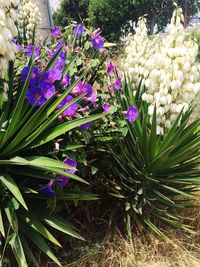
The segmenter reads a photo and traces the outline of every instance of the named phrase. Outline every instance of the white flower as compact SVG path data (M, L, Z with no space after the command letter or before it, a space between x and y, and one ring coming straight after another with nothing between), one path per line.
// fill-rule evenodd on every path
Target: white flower
M14 60L15 56L15 54L17 51L17 47L15 43L11 40L17 35L17 30L15 24L15 23L17 19L17 15L14 7L17 3L17 1L15 0L1 0L0 3L0 56L0 78L3 78L2 79L6 78L9 61Z
M20 16L19 25L19 31L22 35L24 31L26 34L26 38L27 40L31 40L33 35L34 29L36 30L41 20L41 14L36 4L31 2L27 0L22 0L21 3L19 10L19 18Z
M152 121L152 117L155 104L156 104L158 117L157 122L157 132L161 134L170 128L173 123L182 109L184 113L188 110L190 102L200 90L200 66L196 59L198 52L198 46L195 40L189 40L182 24L182 14L180 9L176 9L171 20L171 22L168 26L165 34L155 35L150 38L147 35L146 18L140 18L136 29L136 33L134 36L130 36L126 48L127 57L124 60L124 69L127 73L133 86L138 85L142 79L147 90L142 96L143 101L145 101L151 105L148 108L148 113L151 117L150 121Z

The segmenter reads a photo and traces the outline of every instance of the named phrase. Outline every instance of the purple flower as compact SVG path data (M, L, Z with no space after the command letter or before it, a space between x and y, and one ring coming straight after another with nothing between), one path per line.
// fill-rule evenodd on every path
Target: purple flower
M54 26L51 33L53 37L57 37L61 35L61 30L59 26L55 26L55 28Z
M76 95L87 94L85 95L86 99L87 97L91 97L93 93L93 91L94 91L92 86L89 84L83 84L82 82L78 82L78 84L73 88L72 93Z
M115 89L118 90L122 87L122 84L121 79L119 76L114 82L113 84L112 84Z
M44 73L43 78L44 81L47 82L53 83L57 80L60 80L62 76L62 72L55 68L51 70Z
M105 113L109 112L110 108L110 104L105 102L104 104L103 102L103 106L102 106Z
M50 197L54 195L54 190L52 189L53 183L55 181L51 180L50 180L47 185L41 184L37 185L42 188L39 190L43 195Z
M16 38L13 38L12 41L14 43L17 45L17 49L20 53L22 50L22 46L18 43Z
M112 62L109 62L107 66L107 72L110 77L114 72L115 70L114 64L113 66Z
M85 97L83 98L84 100L92 103L94 107L96 107L97 93L94 89L93 92L91 96L89 97Z
M78 103L74 103L63 112L63 115L71 117L72 116L74 116L78 108ZM67 97L65 97L65 99L58 105L58 109L63 108L61 107L65 106L74 99L71 95L67 95Z
M68 72L67 74L62 80L61 85L66 87L67 89L69 87L70 83L70 76Z
M55 68L61 71L63 71L64 67L65 67L66 59L66 54L63 52L61 52L57 59L55 64L54 67Z
M35 84L37 81L40 75L38 68L34 66L32 69L30 80L30 84ZM30 66L26 66L28 67L24 67L21 74L22 80L25 82L27 78L28 74L30 70Z
M38 87L39 87L43 95L46 99L49 99L55 92L55 87L54 85L50 83L45 81L41 81Z
M77 36L75 35L77 35L78 38L83 34L84 30L84 26L81 24L76 24L73 30L73 35Z
M32 53L35 47L34 55L34 59L40 56L40 46L29 45L26 47L26 51L27 57L31 57Z
M132 123L133 122L136 120L139 114L139 111L136 106L132 105L131 105L126 112L126 119L130 122Z
M69 157L67 158L62 162L74 168L78 167L77 166L77 162L72 159ZM77 171L75 170L74 170L66 168L65 170L73 174Z
M16 43L18 51L21 52L22 50L22 46L18 43Z
M82 93L83 85L81 81L79 82L78 82L76 86L72 89L72 93L76 95L81 95Z
M91 97L91 94L92 96L94 89L93 91L93 87L89 84L84 84L82 87L82 94L86 94L85 97Z
M93 124L90 120L90 122L85 123L80 126L81 130L86 130Z
M26 97L30 105L41 106L43 105L46 100L46 98L45 98L43 93L40 88L33 85L32 85L28 88L27 92Z
M98 50L104 46L104 40L102 36L100 35L96 35L92 38L92 42L93 48Z
M68 176L60 175L56 175L57 180L56 183L57 184L64 186L66 186L67 185L69 181L69 177ZM72 159L69 157L67 158L62 162L74 168L78 167L77 166L77 162ZM76 170L68 169L66 168L65 170L73 174L77 171Z
M63 45L63 40L60 40L59 42L53 50L54 51L48 51L47 54L51 57L53 57L56 53Z

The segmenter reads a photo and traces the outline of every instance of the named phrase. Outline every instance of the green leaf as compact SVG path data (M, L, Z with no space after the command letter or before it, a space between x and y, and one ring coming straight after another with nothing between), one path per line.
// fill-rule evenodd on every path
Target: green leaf
M35 258L28 243L25 238L21 235L20 237L23 249L24 249L25 254L30 260L34 265L34 266L39 267L39 266L36 259Z
M70 227L69 226L66 221L61 218L58 216L54 214L48 214L48 213L44 211L40 211L40 216L41 220L42 220L47 224L52 227L62 232L71 236L79 239L84 240L81 236Z
M15 210L7 206L6 208L5 206L5 212L10 225L15 233L18 234L18 220Z
M21 114L22 114L22 110L24 106L24 102L26 95L27 89L29 85L32 72L33 64L32 64L29 71L27 78L23 86L20 94L17 100L17 102L15 106L13 111L11 120L5 134L0 147L2 147L7 141L15 132L15 126L19 123Z
M5 234L4 225L2 217L2 212L0 208L0 231L3 237L5 238Z
M98 199L97 195L90 193L78 191L67 190L67 192L63 192L62 194L56 194L56 199L65 200L76 200L85 201L98 200L99 198Z
M13 252L18 263L19 267L28 267L24 252L21 242L21 241L18 235L15 238L14 242L11 245Z
M92 115L87 118L78 119L68 122L62 124L51 128L49 129L43 134L34 141L31 146L32 148L35 147L42 145L50 141L67 132L85 123L96 120L104 116L106 114L99 114L95 115Z
M157 139L156 129L157 121L156 110L156 106L155 104L154 111L152 121L151 130L150 130L149 147L149 153L150 163L154 158L156 153Z
M23 223L23 229L24 231L27 235L40 250L41 250L59 266L61 266L60 262L59 261L54 254L42 237L35 231L29 226L27 224Z
M15 182L11 176L7 174L1 174L0 176L0 180L8 189L22 205L24 208L28 210L28 209L25 202L19 189Z
M45 237L50 241L60 247L62 246L60 244L54 237L36 217L31 214L28 214L22 211L21 212L21 218L30 226L41 234Z

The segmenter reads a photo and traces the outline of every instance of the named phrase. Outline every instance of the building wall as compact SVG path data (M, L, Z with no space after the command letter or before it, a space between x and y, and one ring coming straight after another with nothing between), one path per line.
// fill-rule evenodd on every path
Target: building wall
M30 0L33 2L37 4L40 10L41 14L42 22L41 20L40 28L40 32L44 38L45 38L50 31L53 25L51 10L50 1L48 0L38 0L40 1L34 0Z
M51 7L54 12L60 5L60 2L62 1L58 0L50 0Z

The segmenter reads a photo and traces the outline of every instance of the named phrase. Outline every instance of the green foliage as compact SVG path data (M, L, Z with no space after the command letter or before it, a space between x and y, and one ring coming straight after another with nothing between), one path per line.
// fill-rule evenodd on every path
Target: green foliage
M199 118L192 122L190 120L192 112L192 108L183 115L181 113L169 131L163 136L156 135L156 111L151 125L147 103L140 100L144 89L139 87L135 95L133 88L126 81L121 92L116 92L116 97L119 107L118 111L114 116L114 121L120 120L125 122L125 131L112 133L113 139L113 146L111 147L110 154L115 161L113 162L108 160L107 167L112 174L110 178L105 173L106 180L103 181L103 186L113 198L110 208L112 208L111 221L113 225L117 222L125 221L129 230L131 221L135 227L144 228L148 226L155 232L165 238L167 238L162 229L162 223L191 232L190 226L184 224L179 209L191 208L195 206L192 201L200 198L195 193L198 189L200 182L200 163L199 159L200 143L200 134L199 130L200 120ZM127 110L130 105L134 105L138 107L139 111L139 116L133 124L125 120L123 112ZM106 134L102 132L102 142Z
M73 20L80 21L80 17L83 19L89 18L89 24L94 28L101 28L104 36L109 40L117 40L128 32L133 32L133 23L137 21L140 16L146 15L148 24L149 32L153 34L155 25L157 25L157 30L162 31L170 21L174 8L174 0L162 0L164 1L156 0L117 0L119 1L111 0L92 0L78 1L62 0L61 7L54 15L54 20L57 25L67 25L69 18ZM190 18L200 10L200 0L191 0L186 3L184 0L178 0L177 3L183 10L183 14L186 15L186 10L188 10L187 16Z
M26 97L30 82L33 67L37 65L37 59L33 59L34 49L31 57L28 61L23 53L23 60L10 63L8 74L8 82L7 99L4 99L0 113L0 222L0 234L2 242L2 248L0 260L0 266L4 265L4 258L7 252L7 249L11 248L19 267L32 266L38 266L37 260L37 256L31 249L32 245L38 248L42 251L58 265L62 266L49 246L47 240L61 248L60 244L49 230L50 227L73 237L80 239L82 238L67 221L59 216L56 212L57 202L63 200L70 200L76 202L82 200L95 200L97 196L73 188L73 182L71 188L63 189L60 185L55 185L55 193L51 196L46 196L40 192L45 187L47 183L56 179L56 175L61 175L69 177L72 180L87 184L85 180L70 172L73 168L65 164L58 160L58 155L52 152L55 140L61 135L66 134L65 138L76 128L83 124L100 118L103 114L95 114L82 118L71 119L67 121L62 120L58 120L59 116L75 102L79 102L83 96L75 97L71 102L59 109L58 106L63 100L73 89L81 79L87 75L93 80L96 75L94 68L85 72L79 69L79 78L73 81L70 86L59 95L53 94L41 107L30 106L27 101ZM44 46L44 55L41 61L46 65L43 65L43 71L51 69L62 51L62 46L57 51L52 58L47 60L45 43ZM24 83L19 76L22 68L27 64L30 68L28 75ZM63 76L74 68L74 56L67 64L62 73ZM56 83L56 89L58 89L60 84Z
M89 6L89 16L91 24L94 28L96 28L100 27L102 30L103 34L107 39L114 40L119 40L120 37L129 31L133 29L131 24L130 21L137 19L137 17L133 9L133 5L130 0L125 0L127 1L121 0L117 1L113 0L108 1L106 0L91 0Z
M89 0L62 0L61 3L60 7L53 15L53 17L55 25L65 26L70 24L70 20L71 22L73 20L80 23L83 20L87 18L89 2Z

